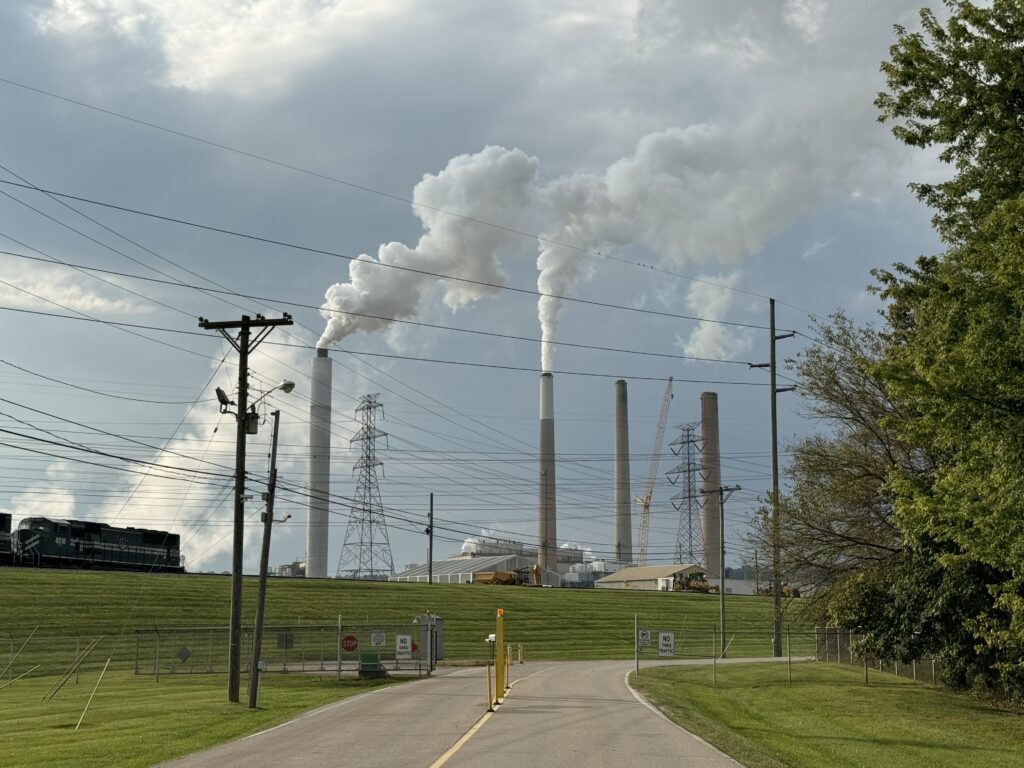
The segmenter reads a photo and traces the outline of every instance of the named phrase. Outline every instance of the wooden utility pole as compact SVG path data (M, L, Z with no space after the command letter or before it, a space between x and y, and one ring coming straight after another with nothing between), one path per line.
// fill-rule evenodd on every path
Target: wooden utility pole
M247 428L250 418L248 414L248 357L276 325L293 325L291 316L285 313L281 319L269 319L257 314L255 319L243 314L240 321L228 321L212 322L204 318L199 317L199 327L210 330L218 330L239 354L239 366L236 423L236 454L233 535L231 602L229 630L229 665L228 702L239 703L241 664L241 612L246 440ZM233 337L228 331L238 329L238 338ZM251 332L254 328L259 329L254 338ZM226 405L222 404L222 413L227 413Z

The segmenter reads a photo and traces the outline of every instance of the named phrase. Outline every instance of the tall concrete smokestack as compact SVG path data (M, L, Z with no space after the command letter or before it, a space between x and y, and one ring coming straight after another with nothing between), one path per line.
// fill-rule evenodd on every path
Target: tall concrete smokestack
M306 578L323 578L327 576L331 430L332 366L326 349L318 348L312 361L311 372L308 484L309 492L307 526L306 561Z
M551 582L550 572L557 572L556 505L554 416L553 393L553 375L545 371L540 378L540 424L539 447L539 507L538 530L538 564L541 569L541 576L546 584Z
M714 578L722 578L720 508L721 468L719 440L718 398L715 392L703 392L701 396L701 481L700 486L701 524L704 546L704 565Z
M616 380L615 385L615 448L614 485L615 489L614 516L615 523L613 548L615 559L621 562L632 562L633 556L631 529L631 507L628 408L627 383L623 380Z

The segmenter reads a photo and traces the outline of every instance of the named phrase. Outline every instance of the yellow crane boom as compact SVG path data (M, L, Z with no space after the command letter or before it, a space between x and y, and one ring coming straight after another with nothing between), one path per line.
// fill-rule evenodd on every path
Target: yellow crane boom
M669 377L666 389L662 399L660 412L652 450L645 495L634 500L642 506L639 528L637 554L636 561L639 566L645 566L647 562L647 552L649 528L650 504L658 472L669 410L671 401L673 397L672 390L673 377Z

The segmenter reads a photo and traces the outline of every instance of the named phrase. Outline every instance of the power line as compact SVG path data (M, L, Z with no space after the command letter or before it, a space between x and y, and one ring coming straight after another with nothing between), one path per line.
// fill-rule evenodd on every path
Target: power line
M15 252L0 250L0 254L46 263L56 263L83 271L99 273L199 291L208 294L228 295L266 304L308 309L324 312L447 331L540 344L549 344L563 347L701 362L744 365L750 365L747 361L672 354L560 341L555 341L475 329L461 328L412 320L330 308L300 302L241 293L227 289L220 290L193 285L172 279L165 280L100 268L74 264L64 261L53 261ZM149 326L133 326L145 329Z
M364 260L338 252L312 247L178 218L154 213L58 191L0 179L0 184L24 189L65 199L73 200L126 213L279 247L361 263L440 279L526 295L538 298L547 298L609 309L669 318L759 330L766 330L768 326L665 312L543 292L536 290L444 274L380 261Z
M635 261L618 257L596 250L552 239L504 225L433 206L404 197L265 156L127 115L6 78L0 78L2 83L142 126L281 168L350 188L362 192L484 226L517 235L549 245L555 245L588 255L613 261L689 281L764 299L772 297L752 291L683 274ZM792 303L778 302L810 316L815 314Z

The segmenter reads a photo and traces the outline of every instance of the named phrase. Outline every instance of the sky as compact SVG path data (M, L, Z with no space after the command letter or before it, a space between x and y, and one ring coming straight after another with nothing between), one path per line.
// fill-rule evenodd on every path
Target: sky
M248 440L245 571L256 572L273 409L281 412L278 495L271 564L304 558L311 358L317 345L329 348L333 366L332 493L328 571L338 570L354 494L356 404L365 394L380 394L379 486L395 568L425 561L428 494L435 498L435 555L445 558L469 536L488 535L536 543L538 375L555 372L558 540L608 558L612 544L613 382L628 380L632 492L642 496L653 453L659 459L647 549L651 563L673 562L680 521L665 474L679 459L651 445L667 378L675 377L666 444L700 416L700 392L718 392L723 483L742 486L726 504L726 562L737 566L749 555L741 541L771 485L768 375L747 365L769 359L768 298L777 299L777 327L799 335L778 343L781 360L813 343L813 321L841 309L862 324L878 320L869 271L940 250L926 211L906 187L948 173L933 156L899 145L872 106L895 23L914 28L921 0L734 0L570 0L413 3L399 0L29 0L0 4L0 505L14 515L103 521L179 532L189 570L226 570L230 562L235 417L219 414L214 388L237 391L237 355L224 339L197 322L292 314L295 325L275 328L251 357L250 386L265 422ZM828 426L808 421L798 392L778 396L783 469L787 442ZM285 378L297 383L291 394L271 390Z

